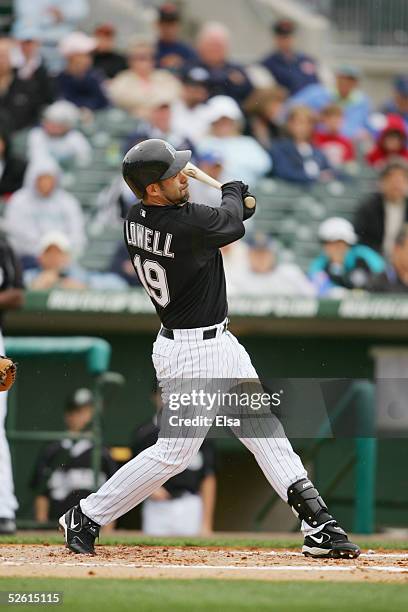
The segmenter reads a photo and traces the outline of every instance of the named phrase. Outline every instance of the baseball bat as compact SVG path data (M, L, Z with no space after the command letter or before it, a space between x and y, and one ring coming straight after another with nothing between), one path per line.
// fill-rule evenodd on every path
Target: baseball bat
M222 186L222 183L218 181L190 162L189 161L183 169L183 172L190 177L209 185L220 190ZM255 197L251 196L244 197L244 203L247 209L252 209L256 206L256 201Z

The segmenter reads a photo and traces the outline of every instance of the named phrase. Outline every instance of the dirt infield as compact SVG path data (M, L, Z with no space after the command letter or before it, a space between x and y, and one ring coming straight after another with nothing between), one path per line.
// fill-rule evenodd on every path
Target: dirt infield
M52 576L67 577L154 578L237 578L275 580L303 580L395 582L408 583L408 553L400 551L366 551L356 560L321 560L306 558L298 552L232 548L207 547L115 546L97 546L97 555L93 557L75 555L62 546L50 545L13 544L0 546L0 576L48 577Z

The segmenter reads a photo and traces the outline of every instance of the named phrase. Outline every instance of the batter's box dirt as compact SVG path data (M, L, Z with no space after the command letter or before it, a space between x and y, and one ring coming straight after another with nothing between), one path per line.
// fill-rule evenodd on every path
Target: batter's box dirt
M358 558L350 561L306 559L301 553L278 550L274 551L252 549L225 548L125 546L97 546L97 555L93 557L73 554L62 546L30 545L0 545L0 576L82 577L139 578L237 578L275 580L342 580L408 583L408 554L399 550L373 553L365 552Z

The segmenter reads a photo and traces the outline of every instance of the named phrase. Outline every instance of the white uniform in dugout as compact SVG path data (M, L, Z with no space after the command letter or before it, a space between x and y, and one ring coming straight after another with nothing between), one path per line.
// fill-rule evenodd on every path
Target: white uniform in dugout
M241 238L245 234L244 221L255 212L246 208L243 202L249 188L238 180L223 185L221 207L215 208L189 202L188 179L182 170L192 154L188 151L176 152L168 143L153 138L133 147L126 155L123 167L125 180L142 201L132 207L125 223L125 238L131 259L142 283L154 305L162 325L153 347L153 361L165 404L169 397L177 391L195 388L199 381L236 380L258 379L257 374L245 349L227 328L227 306L224 271L220 248ZM80 502L80 508L73 508L60 519L69 548L77 552L93 552L93 541L100 526L113 521L147 498L172 476L185 469L199 449L211 424L210 420L197 428L192 427L187 434L167 435L168 424L161 430L157 443L142 452L118 471L99 490ZM273 436L246 436L238 429L239 439L254 455L267 480L283 500L287 501L302 521L302 529L306 536L303 552L315 556L358 556L359 548L347 540L345 532L337 525L317 491L310 481L299 457L293 450L277 418L272 413L268 415ZM203 415L203 408L189 405L189 416Z

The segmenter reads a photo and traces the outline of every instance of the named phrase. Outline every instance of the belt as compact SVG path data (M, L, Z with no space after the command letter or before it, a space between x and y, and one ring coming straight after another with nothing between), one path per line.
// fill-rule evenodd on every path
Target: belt
M203 331L203 340L207 340L216 338L218 327L213 327ZM168 339L174 340L174 330L162 327L159 333L162 336ZM227 322L225 322L221 331L223 334L227 329Z

